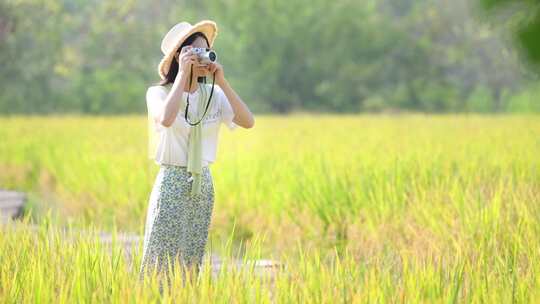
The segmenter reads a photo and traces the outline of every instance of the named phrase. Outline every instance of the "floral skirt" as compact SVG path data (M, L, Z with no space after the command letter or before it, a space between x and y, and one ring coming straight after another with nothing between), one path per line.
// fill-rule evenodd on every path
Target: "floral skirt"
M168 280L169 262L173 272L177 263L183 266L194 266L199 270L205 251L214 202L214 190L212 177L208 165L202 168L201 195L191 196L191 175L186 166L180 166L161 164L160 168L150 195L145 227L143 256L139 276L142 281L145 274L155 271L159 273L166 272Z

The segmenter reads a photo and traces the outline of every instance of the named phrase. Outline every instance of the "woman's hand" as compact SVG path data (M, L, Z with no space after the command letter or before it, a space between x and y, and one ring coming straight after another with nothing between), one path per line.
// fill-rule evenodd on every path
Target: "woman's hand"
M195 53L194 55L191 50L192 46L187 46L183 47L180 53L176 53L175 56L176 59L179 64L179 70L187 75L190 71L191 66L198 63L198 57Z
M220 63L216 62L213 62L208 64L208 70L212 76L213 75L215 71L215 83L221 86L224 82L225 79L224 74L223 67Z

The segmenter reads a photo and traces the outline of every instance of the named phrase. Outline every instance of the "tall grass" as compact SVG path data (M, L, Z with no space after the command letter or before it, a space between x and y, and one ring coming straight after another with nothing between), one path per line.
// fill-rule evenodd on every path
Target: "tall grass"
M533 115L402 115L398 116L372 115L296 115L291 117L259 116L254 129L223 130L220 136L218 161L212 167L216 197L209 248L227 258L234 254L220 247L232 237L232 248L241 243L243 256L255 252L261 257L286 261L288 269L277 276L274 285L259 284L253 275L235 277L234 271L228 271L214 283L191 288L176 288L183 296L207 300L247 302L267 300L333 302L402 302L532 302L538 298L540 230L540 118ZM39 223L50 207L61 216L53 223L110 230L129 230L142 234L149 194L158 168L146 158L145 119L139 116L120 117L17 117L0 119L0 186L33 192L31 204ZM76 248L39 246L49 238L34 240L23 231L2 233L0 246L1 294L7 299L17 299L17 293L33 298L37 289L44 298L64 292L66 299L117 299L122 302L132 300L134 273L111 268L122 260L107 257L98 245L82 245ZM31 273L40 275L31 285L43 286L32 291L23 284ZM61 258L72 261L76 271L56 261ZM140 299L156 296L155 289L143 289L150 294ZM24 262L16 261L19 254Z
M162 277L161 285L156 274L148 276L145 281L139 281L138 274L141 258L141 250L130 251L132 263L127 261L125 250L113 241L111 249L106 248L93 234L76 234L67 240L57 227L43 220L36 232L24 225L25 221L4 226L0 239L0 298L3 303L37 302L72 303L139 303L154 302L160 299L165 302L258 303L283 302L352 303L395 302L464 302L515 303L534 302L540 295L538 291L538 247L522 247L516 244L503 246L496 252L489 252L480 244L476 249L477 255L465 250L457 252L434 252L426 256L417 256L408 251L388 248L382 253L367 259L359 259L349 250L325 259L318 250L305 250L301 242L297 242L298 256L283 255L279 258L287 266L275 272L274 276L257 274L250 261L261 258L260 252L261 242L257 241L246 247L246 254L241 258L246 267L235 268L230 242L222 242L223 261L221 270L213 269L207 258L198 277L183 277L178 267L172 272L171 289L167 288L167 281Z

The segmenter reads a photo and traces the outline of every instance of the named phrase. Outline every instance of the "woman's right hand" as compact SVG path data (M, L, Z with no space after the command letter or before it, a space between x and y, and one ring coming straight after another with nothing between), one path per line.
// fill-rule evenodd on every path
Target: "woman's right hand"
M185 46L181 51L180 53L176 53L175 55L176 59L179 64L180 68L178 69L182 72L189 73L190 71L191 66L198 63L197 56L197 55L192 53L191 50L192 46Z

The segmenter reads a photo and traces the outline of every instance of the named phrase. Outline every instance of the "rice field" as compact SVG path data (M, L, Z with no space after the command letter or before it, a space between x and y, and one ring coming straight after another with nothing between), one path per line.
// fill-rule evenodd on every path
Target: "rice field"
M25 116L0 118L0 187L29 192L30 198L26 220L42 226L40 233L30 232L23 223L14 224L0 234L0 302L121 302L176 301L230 303L304 302L315 303L431 302L440 303L535 303L540 297L540 115L429 115L417 114L381 115L311 115L299 113L291 116L257 115L254 129L229 130L222 125L217 162L211 167L216 195L208 248L227 259L234 256L280 260L288 266L272 280L263 280L248 271L224 271L214 279L206 267L197 283L177 281L172 293L159 294L155 283L143 288L137 283L137 271L142 252L134 252L134 268L128 266L119 246L110 254L93 239L81 236L76 243L66 243L58 234L57 227L65 225L82 228L143 233L148 197L159 167L147 156L146 118L142 116Z

